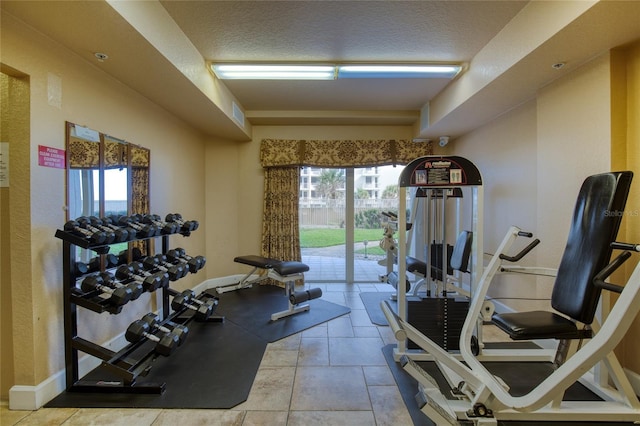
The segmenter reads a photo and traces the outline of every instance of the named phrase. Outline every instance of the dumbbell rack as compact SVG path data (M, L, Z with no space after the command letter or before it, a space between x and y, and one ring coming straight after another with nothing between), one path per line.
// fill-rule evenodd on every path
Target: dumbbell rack
M151 365L158 355L154 351L152 342L145 340L129 344L122 349L116 352L78 336L77 317L77 307L79 306L97 313L107 312L111 314L119 314L123 306L115 306L99 296L99 291L84 293L76 287L76 280L79 276L75 260L76 247L92 250L100 255L109 253L110 245L93 245L83 238L63 230L57 230L55 236L63 241L63 282L66 391L79 392L162 394L165 389L165 383L136 383L137 376L143 376L151 370ZM122 379L118 381L108 380L79 380L79 351L103 360L101 366ZM175 294L175 290L163 287L161 292L162 304L162 320L159 325L163 325L179 317L183 317L186 309L173 312L169 315L170 310L169 297ZM138 239L130 241L146 241L149 254L149 241L153 238L162 238L162 253L169 251L169 235L164 235ZM182 232L174 235L190 236L190 232Z

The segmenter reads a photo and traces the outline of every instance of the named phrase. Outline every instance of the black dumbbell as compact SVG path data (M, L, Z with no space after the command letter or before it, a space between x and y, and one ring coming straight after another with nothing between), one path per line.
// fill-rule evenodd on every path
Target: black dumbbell
M218 303L218 298L209 298L208 300L204 301L195 298L192 290L186 290L181 293L173 297L171 306L174 311L178 311L184 308L195 311L195 319L202 321L206 321L213 313Z
M161 325L159 317L153 313L149 313L141 318L141 321L145 322L149 324L151 331L156 329L164 333L171 333L179 337L178 344L181 345L186 339L188 335L189 331L188 327L181 325L176 324L170 321L166 322L165 325Z
M95 216L90 216L89 219L92 226L107 233L110 232L114 235L114 241L119 243L120 242L126 242L129 238L129 234L127 229L122 228L108 225L101 219Z
M160 276L154 275L144 277L137 274L134 269L130 264L125 264L120 266L116 270L116 278L122 281L127 280L131 280L140 283L143 287L145 291L153 292L162 286L162 279Z
M162 255L157 255L155 256L148 256L142 259L142 264L147 271L161 271L168 274L170 281L175 281L183 277L188 272L181 264L175 265L168 263L161 263L162 259Z
M137 300L144 291L144 288L140 282L132 281L126 284L119 281L111 274L107 272L102 272L98 275L103 279L105 285L114 288L120 288L122 287L130 289L132 293L131 300Z
M178 224L180 227L182 232L190 232L196 230L199 226L199 222L194 220L188 221L183 220L181 214L177 213L171 213L166 215L165 220L167 222L172 222Z
M66 222L63 228L64 231L71 232L77 235L87 239L90 243L97 244L103 244L106 240L107 237L105 233L101 231L97 232L93 232L89 230L82 228L78 222L74 220L69 220L71 221Z
M172 267L176 269L180 275L179 278L185 277L189 272L188 267L182 262L174 264L170 262L164 254L156 254L155 257L159 264L160 264L166 268L170 268Z
M118 265L118 257L113 254L109 253L105 255L105 269L109 269ZM89 265L89 272L93 272L101 270L101 261L100 257L95 257L90 260Z
M186 254L185 250L182 248L175 248L167 251L166 256L169 261L173 263L181 262L187 265L191 273L195 273L205 266L206 260L205 256L200 256L192 257Z
M155 225L150 223L144 223L144 216L140 214L133 214L129 217L131 218L132 226L148 226L151 230L148 236L150 237L157 236L161 236L161 229Z
M170 280L169 274L163 271L150 272L145 269L143 264L139 261L134 261L129 264L133 269L136 274L145 277L155 276L160 277L161 281L161 287L168 287Z
M151 328L148 323L141 320L137 320L130 324L125 333L125 337L127 341L134 343L146 338L147 339L156 342L155 351L159 354L165 356L171 355L178 345L179 339L177 335L170 333L164 333L160 336L151 333Z
M142 222L148 224L152 225L159 229L161 234L167 235L168 234L176 234L179 230L179 226L176 224L163 221L159 215L150 214L142 216Z
M91 259L90 259L89 263L80 262L76 262L76 267L77 271L81 274L85 274L98 271L100 270L100 259L99 257L95 257Z
M75 268L78 276L79 275L83 275L89 273L90 271L89 265L83 262L75 262Z
M127 241L135 240L136 236L136 230L129 226L120 226L118 223L119 216L114 215L110 216L106 216L99 219L103 222L103 226L109 227L109 228L114 230L119 229L127 232Z
M117 265L121 265L124 264L129 263L129 251L126 249L120 252L117 256ZM131 261L138 261L143 257L140 248L134 246L131 250Z
M136 238L145 238L152 237L156 235L156 228L150 225L139 223L136 220L135 222L133 217L125 216L121 216L117 218L117 223L122 227L129 227L133 228L136 232Z
M81 289L85 292L99 291L105 294L109 295L109 301L118 307L129 302L132 298L132 291L126 287L114 288L105 285L104 280L98 275L92 275L84 278L81 283Z
M91 220L87 217L83 216L76 219L79 224L81 228L88 230L92 232L104 232L106 237L104 243L105 244L110 244L114 242L116 237L114 231L101 229L92 225Z

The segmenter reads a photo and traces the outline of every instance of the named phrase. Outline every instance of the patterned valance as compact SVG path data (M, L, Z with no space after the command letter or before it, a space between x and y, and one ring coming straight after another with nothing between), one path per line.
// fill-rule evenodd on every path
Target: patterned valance
M150 167L150 150L145 148L133 145L130 145L131 163L132 167Z
M303 140L263 139L261 145L260 160L263 167L307 166L326 167L345 167L376 166L398 164L407 164L415 158L433 154L432 142L414 142L410 140Z
M68 162L70 168L78 169L83 168L95 169L99 168L100 160L100 142L89 141L75 136L69 136L68 140L67 151Z
M124 168L128 166L128 157L127 150L128 144L124 143L109 141L105 139L104 148L104 164L106 169Z
M128 157L127 150L130 149L131 161L133 167L150 167L150 152L148 149L130 144L109 141L105 140L104 147L104 167L108 169L126 167L128 166ZM68 136L67 155L70 168L79 169L98 169L100 166L100 142L89 141L79 137L73 136Z

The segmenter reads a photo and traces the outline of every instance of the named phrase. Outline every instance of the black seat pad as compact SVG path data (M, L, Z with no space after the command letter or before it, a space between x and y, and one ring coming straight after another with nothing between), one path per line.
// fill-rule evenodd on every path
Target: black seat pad
M239 256L234 258L234 262L241 263L263 269L272 269L282 276L290 275L305 272L309 270L309 266L301 262L295 261L282 261L275 259L263 257L255 255L248 255L244 256Z
M234 262L240 263L260 268L265 269L271 269L277 264L281 263L281 261L274 259L259 256L255 255L247 255L243 256L239 256L234 258Z
M426 263L420 260L413 257L407 256L406 259L406 270L411 273L417 273L423 276L426 276Z
M492 318L493 323L508 334L512 340L548 339L552 338L557 339L579 339L591 337L591 330L579 330L573 321L555 313L546 311L529 311L529 312L498 314L494 314Z
M279 274L285 276L305 272L309 270L309 266L301 262L295 261L285 261L273 266L273 270Z

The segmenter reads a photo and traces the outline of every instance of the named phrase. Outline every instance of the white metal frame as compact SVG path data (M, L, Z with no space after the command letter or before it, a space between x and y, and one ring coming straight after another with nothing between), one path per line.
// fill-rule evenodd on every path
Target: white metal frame
M564 421L619 421L640 422L640 402L613 351L624 335L640 310L640 264L636 267L616 303L601 326L596 322L592 325L595 335L582 346L579 350L530 392L518 397L511 396L505 383L489 372L473 354L470 345L470 339L490 284L500 264L499 254L506 252L516 239L520 230L516 227L511 227L484 273L473 296L469 311L460 336L460 348L462 360L457 359L394 313L385 301L381 306L399 344L408 338L430 353L452 388L458 386L456 390L460 396L459 401L448 401L431 379L406 355L402 359L405 368L420 384L420 395L424 402L421 410L431 418L448 424L458 424L458 420L470 420L478 424L497 424L497 420ZM598 393L604 401L562 401L563 392L601 361L609 374L614 386L604 385L605 389ZM492 414L486 417L476 416L478 409Z

